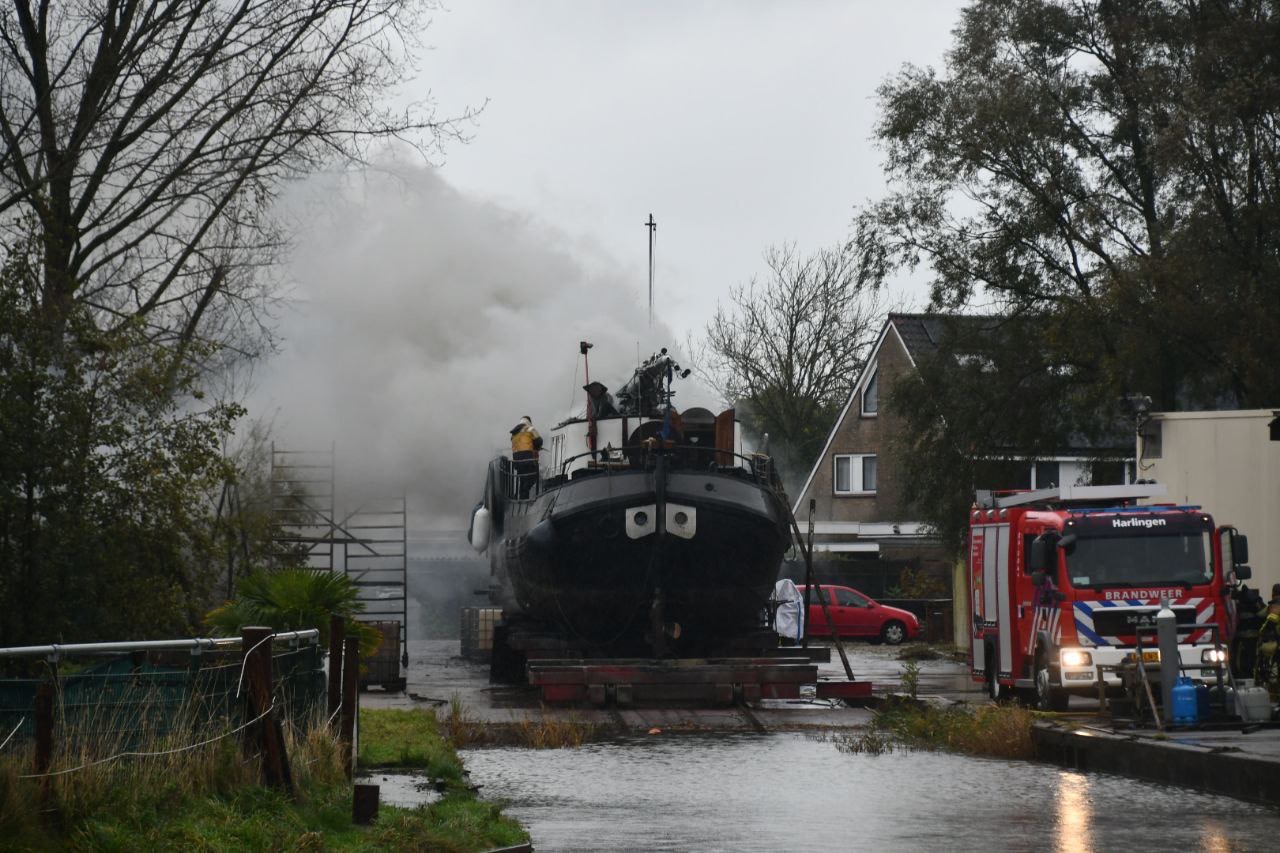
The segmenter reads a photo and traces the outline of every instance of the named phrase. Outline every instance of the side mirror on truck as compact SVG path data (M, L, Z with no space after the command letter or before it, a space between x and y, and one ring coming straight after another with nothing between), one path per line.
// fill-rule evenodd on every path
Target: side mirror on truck
M1046 575L1057 576L1057 555L1056 550L1059 540L1058 534L1053 531L1046 531L1031 541L1026 566L1035 584L1040 587L1045 581Z
M1232 530L1230 536L1233 562L1238 566L1242 566L1249 562L1248 543L1248 537L1244 534L1239 533L1238 531Z
M1049 546L1043 535L1032 540L1027 558L1027 568L1033 576L1038 573L1043 575L1048 566Z
M1073 551L1078 538L1075 533L1067 533L1057 540L1057 544L1066 554L1070 555Z
M1243 581L1251 579L1252 575L1251 567L1247 565L1237 565L1234 569L1235 578L1240 581Z

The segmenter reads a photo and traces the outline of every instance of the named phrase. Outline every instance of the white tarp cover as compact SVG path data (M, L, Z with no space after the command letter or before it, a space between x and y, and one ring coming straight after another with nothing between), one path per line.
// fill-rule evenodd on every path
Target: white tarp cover
M798 642L803 639L804 627L804 598L793 581L789 579L783 579L776 582L772 598L777 604L774 629L778 635Z

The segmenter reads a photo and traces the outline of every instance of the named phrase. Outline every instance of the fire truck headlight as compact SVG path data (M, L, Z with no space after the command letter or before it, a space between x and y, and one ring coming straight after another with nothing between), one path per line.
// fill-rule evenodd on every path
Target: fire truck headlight
M1070 649L1061 651L1060 660L1063 667L1077 667L1090 665L1092 662L1091 653L1074 649Z
M1225 649L1217 648L1210 648L1203 651L1201 657L1202 663L1218 665L1224 664L1227 659L1227 653Z

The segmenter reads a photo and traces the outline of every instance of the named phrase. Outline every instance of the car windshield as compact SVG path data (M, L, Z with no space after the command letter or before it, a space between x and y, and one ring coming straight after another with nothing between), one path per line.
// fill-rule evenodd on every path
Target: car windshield
M1104 586L1137 587L1163 584L1188 586L1206 583L1212 579L1213 571L1210 533L1202 531L1187 531L1118 536L1079 537L1067 553L1067 568L1072 585L1078 587L1100 587Z

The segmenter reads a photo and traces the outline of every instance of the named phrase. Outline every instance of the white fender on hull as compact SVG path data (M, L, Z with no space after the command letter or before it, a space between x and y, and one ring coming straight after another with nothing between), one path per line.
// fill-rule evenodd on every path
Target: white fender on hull
M486 550L489 543L491 524L491 515L488 509L482 506L475 510L472 522L470 542L477 552L482 553Z

